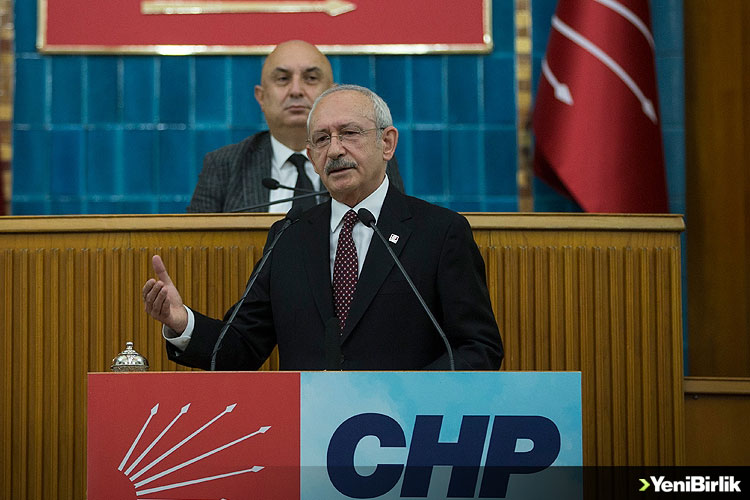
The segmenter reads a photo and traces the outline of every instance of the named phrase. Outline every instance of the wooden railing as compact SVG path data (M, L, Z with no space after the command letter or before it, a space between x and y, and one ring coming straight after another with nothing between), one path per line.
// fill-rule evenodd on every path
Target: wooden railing
M140 289L152 274L150 256L159 252L187 304L212 316L221 316L240 296L254 263L260 257L268 228L278 214L19 217L0 217L0 336L1 362L0 497L18 499L85 498L86 415L86 372L108 371L111 360L130 339L155 371L183 370L166 358L158 324L143 312ZM612 216L577 214L467 214L486 264L490 293L506 351L503 370L573 370L582 372L584 459L585 465L675 465L684 461L683 388L679 233L685 228L679 216ZM264 368L275 369L278 365L273 355Z

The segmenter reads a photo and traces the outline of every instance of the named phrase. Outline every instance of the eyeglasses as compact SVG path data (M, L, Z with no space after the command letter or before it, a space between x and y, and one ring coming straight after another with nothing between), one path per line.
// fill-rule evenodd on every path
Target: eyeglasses
M312 149L319 150L326 148L330 145L333 137L337 137L343 146L359 144L366 133L376 130L384 130L384 127L377 127L369 129L349 128L342 129L338 134L318 133L314 134L308 142Z

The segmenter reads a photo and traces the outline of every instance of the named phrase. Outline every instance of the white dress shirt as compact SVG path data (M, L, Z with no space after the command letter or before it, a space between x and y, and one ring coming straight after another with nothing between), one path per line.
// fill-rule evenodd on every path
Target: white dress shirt
M295 153L301 154L307 158L306 151L297 152L284 145L271 135L272 154L271 165L271 177L276 180L282 185L291 187L295 186L297 180L298 174L296 167L288 160L291 155ZM279 188L270 191L269 201L274 201L288 198L300 194L288 189ZM320 190L320 179L309 159L308 158L305 164L305 170L312 183L315 190ZM287 213L291 208L293 202L289 201L268 206L268 212L279 213Z
M343 219L345 215L350 209L356 212L361 208L366 208L372 213L377 223L389 186L389 181L387 175L379 187L366 198L354 207L350 207L342 203L332 199L332 209L330 226L331 230L330 241L330 267L331 279L333 279L333 273L335 256L340 232L343 225ZM366 226L359 220L354 226L352 231L352 235L357 252L358 262L358 275L361 273L362 267L374 233L373 229Z
M389 186L389 181L386 175L380 186L366 198L355 206L351 207L332 199L330 227L330 275L332 281L336 250L339 236L343 223L343 216L351 209L357 212L361 207L369 210L378 222L381 211ZM362 267L373 236L374 230L366 226L359 220L353 228L352 234L357 252L358 262L358 276L361 272ZM190 340L194 327L194 315L190 308L184 306L188 315L188 324L181 336L166 326L162 328L163 337L177 348L184 351Z

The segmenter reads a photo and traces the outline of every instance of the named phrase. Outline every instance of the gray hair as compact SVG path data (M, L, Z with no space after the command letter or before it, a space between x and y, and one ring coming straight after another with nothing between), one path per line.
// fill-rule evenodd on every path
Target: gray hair
M381 137L383 129L393 125L392 117L389 108L383 99L370 89L358 85L348 84L344 84L331 87L318 96L314 102L308 117L307 122L308 135L310 130L311 118L319 102L325 97L336 92L343 91L354 91L364 95L370 100L373 106L375 124L378 130L377 133L379 139Z

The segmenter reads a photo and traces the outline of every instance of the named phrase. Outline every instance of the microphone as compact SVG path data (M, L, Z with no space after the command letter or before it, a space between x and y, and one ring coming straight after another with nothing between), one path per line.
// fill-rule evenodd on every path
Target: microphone
M370 211L365 208L360 208L357 213L359 220L368 227L371 227L383 243L418 299L420 303L432 322L446 347L447 353L449 358L450 370L455 372L455 366L453 354L450 344L447 337L414 284L398 258L376 225L374 216Z
M268 202L255 205L232 210L228 211L231 213L244 212L254 210L260 208L264 208L275 204L287 202L310 197L315 196L331 196L325 189L320 191L312 192L299 195L283 199Z
M273 190L281 188L301 193L311 193L316 191L311 189L291 187L280 184L278 180L268 177L262 179L262 185L268 189Z
M210 371L215 371L216 357L224 337L225 336L239 309L244 302L271 253L274 247L284 232L292 225L298 221L303 210L299 207L295 207L288 212L283 225L266 250L250 278L243 294L240 300L235 306L230 316L222 328L214 346L211 356L210 367Z

